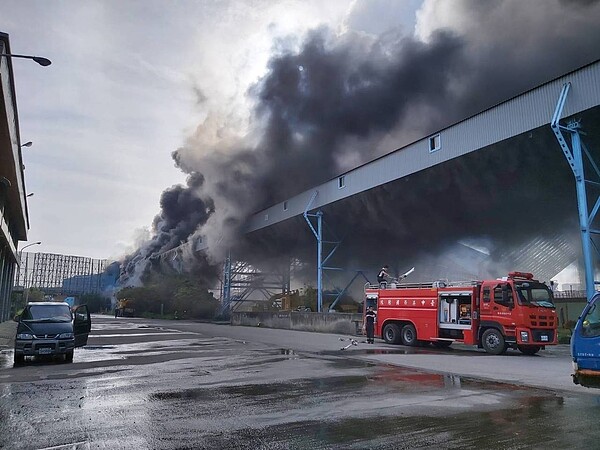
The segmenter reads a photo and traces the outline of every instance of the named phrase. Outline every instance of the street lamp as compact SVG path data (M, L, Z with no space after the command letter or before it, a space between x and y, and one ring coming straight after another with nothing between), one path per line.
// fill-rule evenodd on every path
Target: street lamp
M29 244L25 246L20 250L20 254L22 255L22 252L27 248L35 245L39 245L43 243L41 241L37 241L39 242L36 242ZM31 193L30 195L32 195Z
M19 256L19 266L22 262L22 254L25 249L32 246L43 244L41 243L43 242L39 241L27 245L23 247L20 251ZM28 286L26 294L25 303L29 302L28 301L29 296L29 292L32 286ZM26 263L24 282L24 288L26 287L27 281L27 265ZM33 273L31 278L33 283Z
M25 143L21 145L20 144L20 148L27 147L31 147L33 143L32 141L29 141Z
M48 59L43 57L26 55L10 54L6 54L2 53L0 56L3 56L13 58L20 58L31 59L37 63L42 66L49 66L52 62Z
M25 196L27 197L31 197L35 194L34 193L30 193Z

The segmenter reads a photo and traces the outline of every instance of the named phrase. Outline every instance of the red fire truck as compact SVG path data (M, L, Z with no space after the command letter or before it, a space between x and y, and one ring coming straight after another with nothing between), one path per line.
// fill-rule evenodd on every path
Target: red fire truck
M510 272L507 277L494 280L463 282L438 281L430 283L410 283L379 285L366 284L365 289L365 310L372 305L377 312L375 335L384 339L386 343L413 346L423 343L430 342L439 347L448 347L454 342L475 345L494 355L502 354L509 348L517 348L524 354L533 355L546 346L557 344L557 331L558 321L551 289L545 284L534 279L532 273Z

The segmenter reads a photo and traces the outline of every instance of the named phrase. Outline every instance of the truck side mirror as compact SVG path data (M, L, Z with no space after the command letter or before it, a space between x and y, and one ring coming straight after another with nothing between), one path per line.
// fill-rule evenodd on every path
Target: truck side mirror
M17 314L17 316L16 314L13 318L13 321L18 322L20 321L20 318L21 316Z

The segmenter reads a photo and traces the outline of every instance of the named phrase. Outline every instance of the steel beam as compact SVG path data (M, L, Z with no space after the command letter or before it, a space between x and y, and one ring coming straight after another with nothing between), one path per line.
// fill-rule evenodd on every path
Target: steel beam
M600 197L596 198L591 213L588 206L588 198L593 199L592 195L587 189L587 185L596 186L600 177L598 167L591 154L583 144L581 138L582 131L580 122L576 120L570 120L566 126L560 124L560 120L571 85L571 83L565 83L562 88L551 123L551 127L566 158L573 172L575 178L579 218L585 275L586 295L589 302L595 291L595 285L599 284L595 279L595 263L593 249L600 255L592 237L599 234L598 229L591 227L600 207ZM597 180L586 179L584 152ZM571 145L570 147L562 132L566 132L570 137Z
M324 231L325 225L323 217L323 213L320 209L315 213L308 213L318 194L318 190L314 192L305 208L303 215L317 241L317 311L322 313L323 307L323 279L325 270L331 270L342 271L343 269L335 267L326 266L326 264L336 251L341 243L340 239L330 240L324 240ZM331 245L332 247L329 251L327 256L323 257L324 245ZM338 293L338 297L330 307L330 310L337 302L343 293ZM316 219L316 227L310 219Z
M264 272L246 262L240 261L235 261L229 251L223 266L223 277L221 295L221 306L220 313L223 314L227 311L232 312L244 302L249 301L263 301L249 298L253 293L258 292L264 297L264 300L268 300L276 293L286 293L290 291L290 269L287 265L282 272Z

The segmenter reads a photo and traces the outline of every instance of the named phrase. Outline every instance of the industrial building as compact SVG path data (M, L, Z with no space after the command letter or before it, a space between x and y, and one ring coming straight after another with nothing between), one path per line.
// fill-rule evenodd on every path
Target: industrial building
M26 241L29 223L21 149L14 79L11 58L5 57L0 57L0 322L8 320L10 313L12 287L18 259L17 245L19 241ZM11 54L8 35L0 32L0 54Z
M418 266L410 281L427 281L431 279L474 279L501 275L516 269L533 272L541 279L548 281L571 263L576 263L587 271L588 285L593 287L591 263L598 263L598 256L581 256L582 240L590 248L600 248L597 242L588 242L599 235L596 216L600 205L596 188L600 179L597 162L600 158L600 64L598 60L542 84L389 153L255 213L247 222L248 239L260 246L265 242L302 259L317 261L317 292L324 290L323 278L326 273L341 270L332 256L343 262L357 260L376 271L382 262L401 262L397 273ZM557 141L556 128L567 136ZM587 195L580 189L579 184L589 187Z

